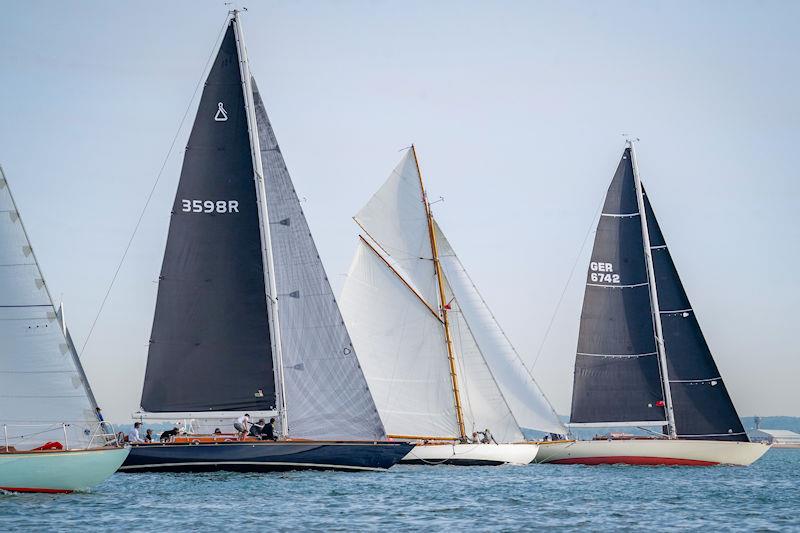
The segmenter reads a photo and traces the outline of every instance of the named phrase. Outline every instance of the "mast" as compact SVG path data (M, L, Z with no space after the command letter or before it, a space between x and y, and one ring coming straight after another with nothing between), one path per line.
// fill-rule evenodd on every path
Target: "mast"
M629 139L626 143L630 149L634 178L641 223L644 250L652 310L655 328L656 345L660 368L667 413L669 438L673 439L677 437L668 371L665 346L663 336L661 317L650 242L644 199L643 190L638 170L638 166L635 154L634 141Z
M427 198L415 146L412 143L411 147L417 169L422 193L422 199L425 209L429 233L433 263L437 279L442 319L444 328L450 368L450 373L457 420L461 439L466 440L465 426L459 389L453 345L450 329L447 308L447 303L444 285L443 275L439 258L432 213Z
M259 227L261 235L262 257L265 273L266 298L269 306L268 319L274 364L276 385L276 392L280 422L280 435L285 438L288 433L288 419L287 415L285 385L276 285L266 198L263 168L261 159L250 70L239 16L241 11L234 9L232 19L240 64L240 68L250 142L259 218Z

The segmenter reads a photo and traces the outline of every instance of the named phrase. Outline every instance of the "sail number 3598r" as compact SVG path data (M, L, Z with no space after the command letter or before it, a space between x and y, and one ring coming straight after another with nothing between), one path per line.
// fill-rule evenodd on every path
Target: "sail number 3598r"
M222 200L218 201L204 200L192 200L182 199L182 212L207 213L239 213L239 204L237 200Z

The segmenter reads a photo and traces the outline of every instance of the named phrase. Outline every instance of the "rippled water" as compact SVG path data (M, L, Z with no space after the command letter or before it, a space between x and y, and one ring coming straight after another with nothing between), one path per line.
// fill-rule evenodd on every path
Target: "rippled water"
M712 467L708 468L538 465L523 467L448 467L402 466L380 473L298 472L275 474L117 474L90 493L61 495L0 494L0 530L68 531L100 529L143 530L294 530L426 529L431 530L526 530L556 527L560 530L670 528L681 529L800 530L800 450L772 450L752 467Z

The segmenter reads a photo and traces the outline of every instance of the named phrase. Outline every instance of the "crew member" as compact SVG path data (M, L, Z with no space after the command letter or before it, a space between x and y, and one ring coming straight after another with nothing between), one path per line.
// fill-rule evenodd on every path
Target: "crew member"
M246 414L238 418L237 418L233 425L239 435L240 438L244 438L247 434L249 429L250 423L250 419L249 414Z

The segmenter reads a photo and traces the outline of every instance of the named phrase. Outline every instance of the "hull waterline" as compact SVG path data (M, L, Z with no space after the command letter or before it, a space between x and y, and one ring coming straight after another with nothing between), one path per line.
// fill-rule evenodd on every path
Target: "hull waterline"
M518 443L516 444L421 444L414 447L402 460L402 464L413 464L436 465L442 464L466 466L494 466L506 464L521 465L526 465L533 461L538 451L538 445L534 443Z
M597 465L604 464L695 466L733 465L746 466L751 464L762 456L770 447L760 443L694 440L638 439L620 439L618 440L600 440L545 443L541 444L535 462L540 463Z
M197 472L220 471L261 472L296 470L386 470L398 462L408 453L412 445L399 442L374 442L292 441L271 442L259 441L235 441L237 442L148 444L134 446L119 472Z
M0 489L17 492L65 493L87 490L99 484L115 473L128 455L130 448L110 448L105 449L33 452L0 453Z

